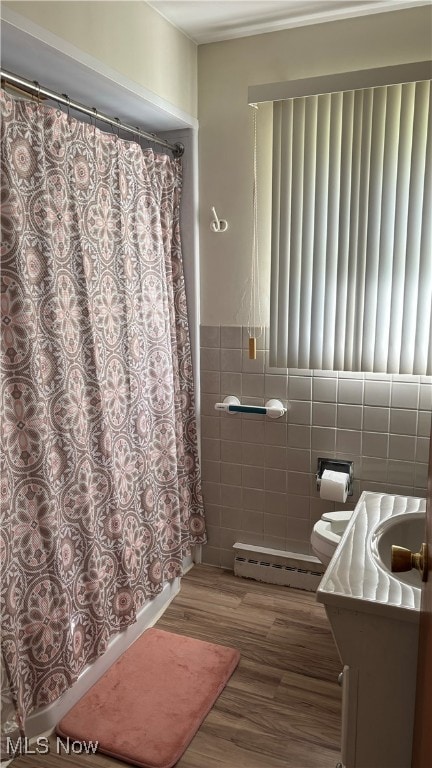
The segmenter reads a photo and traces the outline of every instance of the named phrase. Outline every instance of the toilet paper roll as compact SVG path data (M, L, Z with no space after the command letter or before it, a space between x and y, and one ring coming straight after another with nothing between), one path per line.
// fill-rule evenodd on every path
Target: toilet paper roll
M349 475L346 473L330 470L324 470L321 480L320 489L320 497L323 499L345 503L348 495Z

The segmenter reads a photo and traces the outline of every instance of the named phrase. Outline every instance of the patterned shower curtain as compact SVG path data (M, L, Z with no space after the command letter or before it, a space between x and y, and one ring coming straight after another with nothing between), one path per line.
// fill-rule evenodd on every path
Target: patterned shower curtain
M99 130L36 102L14 100L1 91L2 176L1 181L2 223L2 473L1 582L3 695L5 704L4 731L12 733L17 724L23 734L26 714L57 699L75 680L85 666L104 652L111 635L132 623L145 601L159 593L166 582L182 574L182 558L196 544L206 541L198 462L191 358L179 232L181 163Z

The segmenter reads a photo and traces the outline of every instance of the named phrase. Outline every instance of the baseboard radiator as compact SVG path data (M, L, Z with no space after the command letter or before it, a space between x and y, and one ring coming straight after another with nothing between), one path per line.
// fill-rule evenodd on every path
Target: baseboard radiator
M250 545L238 542L232 545L235 553L234 566L234 574L239 577L248 578L267 583L287 586L308 591L315 591L318 586L324 572L324 566L316 557L285 551Z

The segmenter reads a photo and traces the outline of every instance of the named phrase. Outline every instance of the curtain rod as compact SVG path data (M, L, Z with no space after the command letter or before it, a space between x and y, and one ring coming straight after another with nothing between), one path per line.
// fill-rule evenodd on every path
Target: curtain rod
M39 97L43 96L76 111L83 113L96 120L107 123L113 126L165 147L172 151L174 157L178 158L182 156L184 152L184 146L180 143L172 144L165 140L145 131L122 122L117 118L112 118L96 110L96 108L90 108L72 100L65 94L59 94L44 87L41 87L37 81L30 81L2 69L0 71L1 80L16 86Z

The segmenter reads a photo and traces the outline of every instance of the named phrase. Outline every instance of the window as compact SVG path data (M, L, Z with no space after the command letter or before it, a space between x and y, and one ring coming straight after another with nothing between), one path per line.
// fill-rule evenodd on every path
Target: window
M307 368L432 375L431 337L432 279L432 240L430 80L411 82L293 98L273 102L273 142L270 364L279 367Z

